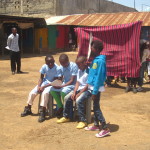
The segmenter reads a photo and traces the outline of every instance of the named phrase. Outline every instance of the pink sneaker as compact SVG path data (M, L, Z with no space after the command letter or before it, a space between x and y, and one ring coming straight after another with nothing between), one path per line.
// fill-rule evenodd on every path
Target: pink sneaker
M104 130L102 130L94 136L98 137L102 137L106 136L110 134L110 130L108 129Z
M99 127L95 126L91 126L83 128L88 131L99 131Z

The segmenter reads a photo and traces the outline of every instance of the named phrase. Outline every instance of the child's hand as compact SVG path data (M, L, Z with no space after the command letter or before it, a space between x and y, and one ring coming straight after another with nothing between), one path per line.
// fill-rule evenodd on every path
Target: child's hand
M76 99L82 94L78 93L75 98Z
M42 93L44 91L45 87L42 87L40 89Z
M40 92L40 93L44 91L45 87L39 87L38 92Z
M38 87L37 89L38 93L41 93L41 89L40 91L41 87Z
M76 94L77 93L73 93L71 97L72 100L75 100Z

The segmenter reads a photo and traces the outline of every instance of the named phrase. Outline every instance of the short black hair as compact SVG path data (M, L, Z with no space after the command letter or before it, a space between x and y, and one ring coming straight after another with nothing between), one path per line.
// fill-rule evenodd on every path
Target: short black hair
M59 58L59 60L62 60L69 61L68 55L65 54L61 54Z
M51 55L47 55L45 58L45 62L48 58L54 59L55 58Z
M18 30L16 29L18 28L15 27L11 28L11 30Z
M76 62L80 61L83 62L87 61L87 58L84 56L80 56L76 58Z
M91 45L92 47L100 52L103 50L103 43L102 42L98 40L93 40L95 41L92 41Z

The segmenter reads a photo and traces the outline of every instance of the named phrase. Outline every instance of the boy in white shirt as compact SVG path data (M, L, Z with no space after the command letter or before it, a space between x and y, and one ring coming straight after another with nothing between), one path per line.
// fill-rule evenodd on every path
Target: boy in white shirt
M88 74L86 72L87 67L86 60L87 62L86 57L82 56L81 56L76 59L76 64L77 64L79 69L78 72L77 77L77 81L75 86L74 91L72 91L67 95L65 97L65 105L63 113L63 117L61 119L57 120L57 123L62 123L69 122L70 120L70 110L73 105L73 101L76 101L77 107L79 118L79 123L76 128L79 129L83 128L88 125L87 124L87 123L84 112L84 103L91 95L91 91L88 90L87 79Z

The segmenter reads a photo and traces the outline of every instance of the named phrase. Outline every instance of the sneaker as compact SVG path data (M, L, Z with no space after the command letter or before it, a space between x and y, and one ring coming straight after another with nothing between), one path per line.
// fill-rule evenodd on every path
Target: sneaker
M61 119L57 120L57 123L63 123L70 122L70 119L68 118L62 117Z
M39 116L38 122L40 122L40 123L44 121L45 121L45 112L42 108L39 112L40 113Z
M87 126L87 123L85 122L79 122L76 128L79 129L81 129Z
M99 131L100 130L98 126L91 126L83 128L88 131Z
M131 87L127 86L129 87L126 87L125 91L126 93L130 91L131 89Z
M13 70L12 75L15 75L15 72Z
M133 93L137 93L137 89L135 88L133 88Z
M28 115L32 115L32 113L31 108L30 108L27 106L25 106L24 111L25 112L21 113L21 117L24 117Z
M142 87L138 87L137 90L139 92L143 91L143 88Z
M110 130L108 128L106 129L104 131L104 129L100 131L100 132L95 135L95 136L99 138L99 137L103 137L109 135L110 134Z

